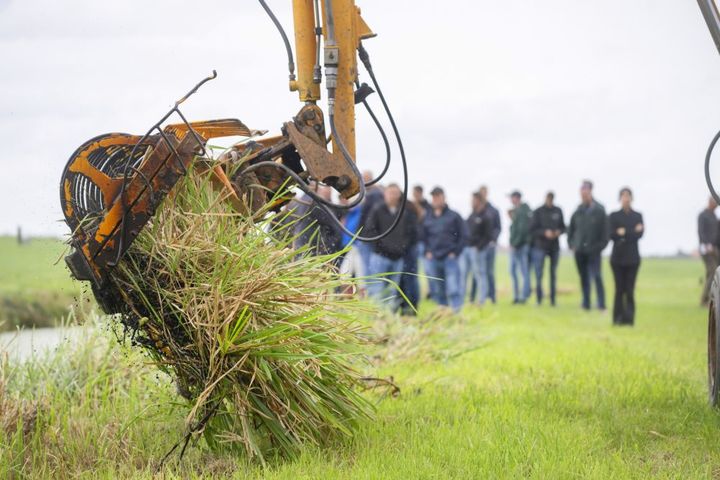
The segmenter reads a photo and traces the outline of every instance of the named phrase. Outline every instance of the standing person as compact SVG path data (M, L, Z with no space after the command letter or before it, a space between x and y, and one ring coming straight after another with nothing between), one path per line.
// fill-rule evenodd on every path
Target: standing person
M501 231L501 221L498 209L493 206L488 197L488 187L483 185L479 190L480 195L483 197L490 214L493 220L493 224L491 229L492 241L487 248L487 268L488 290L488 297L493 304L496 304L495 266L495 262L497 242Z
M488 297L489 284L488 277L488 258L491 244L493 240L493 230L495 223L493 212L487 208L487 203L479 191L473 194L472 212L467 220L468 240L467 250L470 256L472 277L477 293L476 298L471 294L470 301L483 306Z
M471 213L466 222L468 234L468 241L459 258L461 280L461 284L460 288L463 299L466 300L469 284L474 291L476 288L476 283L475 264L477 248L472 245L470 240L471 230L474 225L473 218L479 204L479 195L476 191L471 196ZM474 300L474 295L471 295L470 300L472 303Z
M719 260L717 247L719 227L717 218L715 212L718 206L714 198L710 196L707 207L699 214L698 221L699 249L705 268L706 277L701 300L701 306L707 306L709 299L709 294L715 270L717 269Z
M585 180L580 188L581 203L571 218L568 234L568 242L571 249L574 253L577 267L580 277L582 289L582 308L588 311L591 307L591 282L595 283L597 295L597 306L600 311L605 311L605 292L602 278L601 263L601 253L608 243L608 223L604 207L594 199L592 194L593 186L591 181Z
M383 192L382 187L377 183L366 188L365 196L360 206L360 217L359 221L360 235L368 237L367 230L367 221L370 213L376 205L383 203ZM364 272L369 272L373 250L372 243L360 241L358 241L357 246L361 259ZM363 180L366 184L370 182L374 179L372 172L367 170L362 173Z
M637 275L640 265L640 258L638 246L638 240L643 236L644 228L642 215L631 208L633 198L632 191L626 187L620 190L621 209L610 214L609 219L610 236L613 242L612 252L610 261L615 281L615 295L613 313L613 325L633 325L635 313L634 291Z
M512 221L510 228L511 264L510 268L513 284L514 299L512 304L524 304L530 296L531 292L529 265L530 239L530 229L532 218L532 211L528 205L522 201L522 193L516 190L511 193L510 196L513 207L508 213ZM522 293L520 287L518 276L519 269L522 277Z
M557 268L560 250L559 237L566 231L562 210L554 204L554 192L548 192L543 205L534 211L531 226L532 248L531 256L536 278L536 298L538 306L542 303L544 294L542 282L545 258L550 257L550 302L552 306L556 306L556 294Z
M389 295L393 310L399 306L397 291L403 266L403 258L407 250L415 245L417 241L417 219L413 209L405 208L396 227L385 236L372 244L373 252L370 264L370 275L385 275L381 278L373 278L370 282L368 288L370 296L378 302L386 298L387 289L391 291ZM372 236L378 235L387 231L394 222L399 212L402 192L397 184L391 184L384 191L383 195L384 199L383 203L376 205L369 214L366 225L366 234Z
M462 308L463 300L460 290L460 273L458 259L466 243L467 234L465 224L459 214L449 208L446 202L444 192L441 187L435 187L431 192L431 199L432 211L425 218L423 225L423 236L426 242L425 255L429 269L427 273L430 277L431 291L434 300L441 305L449 305L456 313Z

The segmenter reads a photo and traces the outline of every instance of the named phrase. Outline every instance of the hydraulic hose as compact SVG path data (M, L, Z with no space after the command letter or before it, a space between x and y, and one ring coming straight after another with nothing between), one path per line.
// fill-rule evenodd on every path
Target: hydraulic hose
M720 131L718 131L712 140L708 148L705 159L704 170L706 183L710 192L712 196L719 205L720 203L720 197L716 191L713 184L710 173L710 168L711 158L714 150L717 143L720 138Z
M288 59L289 80L296 80L294 58L291 45L284 29L279 21L270 8L264 0L258 0L260 4L268 15L276 27L281 36L284 43Z

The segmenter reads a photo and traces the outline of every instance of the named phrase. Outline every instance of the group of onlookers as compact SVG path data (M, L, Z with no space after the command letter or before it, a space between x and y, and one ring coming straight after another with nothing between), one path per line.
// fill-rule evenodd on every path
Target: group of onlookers
M402 209L403 192L397 184L383 186L375 185L368 187L365 199L359 206L337 213L346 230L360 233L364 238L377 236L396 224L389 234L373 242L355 241L342 257L340 270L363 278L369 296L411 315L420 301L418 265L422 264L429 283L429 298L456 311L460 310L467 299L478 305L497 302L495 279L495 260L498 238L502 229L500 212L489 200L487 187L482 187L471 195L471 214L465 219L448 206L442 187L432 188L428 202L421 186L416 186ZM632 192L627 187L620 191L621 209L607 216L604 207L592 196L593 184L585 180L580 189L581 202L566 227L562 211L554 202L554 193L548 192L542 205L533 210L524 200L520 191L510 193L512 208L507 212L510 219L510 267L513 286L513 304L524 304L530 299L532 290L531 272L534 272L535 300L538 305L544 301L543 277L546 263L549 267L549 303L554 306L557 300L557 269L560 256L560 237L566 233L569 247L573 251L582 289L582 307L589 310L591 306L591 286L595 286L598 309L605 310L605 295L601 266L601 253L611 239L614 243L610 261L615 279L615 300L612 320L616 324L634 324L634 289L640 262L638 243L644 232L642 215L632 209ZM353 238L341 229L306 197L301 208L308 219L318 224L314 240L320 253L338 250L350 244ZM298 232L311 231L304 220L294 227ZM367 171L364 178L368 183L373 176ZM318 191L323 196L329 195L329 191Z

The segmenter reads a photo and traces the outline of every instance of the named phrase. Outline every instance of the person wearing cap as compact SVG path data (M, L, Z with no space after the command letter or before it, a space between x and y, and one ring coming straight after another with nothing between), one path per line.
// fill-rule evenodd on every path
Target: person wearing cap
M709 299L709 295L712 282L715 271L717 269L719 260L717 244L720 237L718 234L719 230L718 224L718 220L715 214L718 205L713 197L709 197L707 207L699 214L698 221L699 251L705 267L705 281L701 299L701 306L707 306Z
M566 231L562 210L554 204L554 192L548 192L543 205L534 211L531 226L532 248L531 259L536 278L536 300L538 305L542 304L544 295L543 288L543 276L545 257L549 257L549 266L550 302L551 306L556 306L556 295L557 269L560 251L559 237Z
M489 199L487 186L482 185L479 190L479 193L483 198L486 204L486 208L493 221L491 228L492 241L486 248L487 273L488 289L488 297L493 304L496 303L495 268L495 262L497 242L501 231L501 219L498 209L493 206Z
M464 298L461 292L461 284L459 259L467 240L467 235L465 223L457 212L450 209L446 203L444 191L439 187L435 187L431 192L431 202L432 210L425 218L422 225L423 237L425 241L426 274L430 277L430 289L432 298L439 304L449 306L457 313L462 307Z
M582 308L589 311L591 307L591 284L595 283L597 295L597 306L599 310L605 311L605 293L601 268L601 253L607 245L609 240L608 231L608 222L605 209L601 204L594 199L592 193L593 183L587 180L582 183L580 191L581 203L571 218L568 233L568 241L570 249L574 252L577 269L580 277L582 290Z
M509 195L513 206L508 212L512 222L510 228L511 264L510 268L513 284L513 291L514 295L513 304L524 304L530 296L531 292L529 265L530 237L530 226L532 218L532 211L528 205L522 201L522 193L516 190ZM522 277L522 290L521 292L518 276L518 269Z
M640 258L638 243L644 232L644 226L642 214L632 209L632 202L633 198L632 191L626 187L621 189L619 196L621 204L621 209L610 214L609 219L610 236L613 242L613 246L610 261L615 281L615 293L613 313L613 325L634 325L635 307L634 292L637 275L640 265Z

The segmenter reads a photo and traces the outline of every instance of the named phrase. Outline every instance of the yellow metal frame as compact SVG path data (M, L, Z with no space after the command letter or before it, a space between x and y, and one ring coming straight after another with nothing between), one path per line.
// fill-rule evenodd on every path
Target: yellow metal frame
M338 74L335 101L335 124L337 132L352 157L356 156L354 90L357 77L357 50L362 39L376 36L362 18L360 9L356 6L354 0L332 0L336 46L339 51ZM297 80L291 81L290 90L299 92L300 101L315 103L321 98L320 85L314 82L313 73L316 60L317 40L315 33L315 12L313 0L293 0L293 8L297 73ZM321 13L324 33L326 32L327 18L323 7ZM333 153L337 158L341 154L338 146L333 141ZM322 0L318 3L324 4Z

